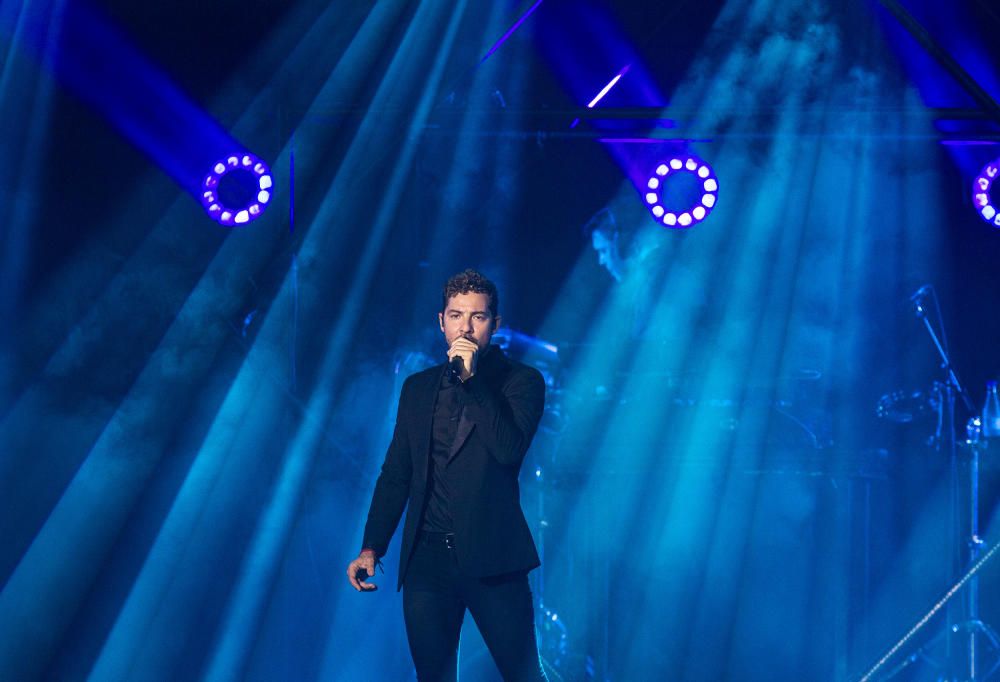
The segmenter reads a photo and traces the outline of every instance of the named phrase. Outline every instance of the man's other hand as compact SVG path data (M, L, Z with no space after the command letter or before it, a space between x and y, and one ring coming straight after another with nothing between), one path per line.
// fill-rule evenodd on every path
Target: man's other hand
M377 585L360 580L355 576L359 569L365 569L368 576L374 576L375 560L375 555L373 551L369 550L365 550L360 553L358 557L350 563L347 569L347 575L352 586L358 591L373 591L378 589Z

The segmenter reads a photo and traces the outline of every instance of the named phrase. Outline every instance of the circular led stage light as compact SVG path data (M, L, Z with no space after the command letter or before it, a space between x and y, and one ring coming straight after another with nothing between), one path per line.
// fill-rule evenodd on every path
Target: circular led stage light
M270 171L266 164L252 154L244 153L231 155L215 164L203 182L201 200L209 216L224 226L244 225L258 218L269 203L273 190L273 183ZM244 174L247 181L242 183L244 192L248 199L245 204L233 206L220 199L220 184L227 175L232 179Z
M648 179L645 200L648 208L655 219L670 228L688 228L704 220L711 212L717 202L718 181L710 166L694 156L677 156L658 166L652 176ZM666 208L661 202L660 192L671 174L690 173L699 181L701 195L699 203L680 211Z
M1000 170L1000 158L985 166L974 182L973 195L973 202L982 218L996 227L1000 227L1000 213L992 202L990 189Z

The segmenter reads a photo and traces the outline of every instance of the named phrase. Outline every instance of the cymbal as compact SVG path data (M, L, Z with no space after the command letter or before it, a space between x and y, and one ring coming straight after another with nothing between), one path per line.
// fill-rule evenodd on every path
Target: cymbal
M910 423L916 419L930 416L937 411L939 404L939 398L935 389L911 391L898 390L883 395L879 400L876 406L876 415L881 419L897 423Z

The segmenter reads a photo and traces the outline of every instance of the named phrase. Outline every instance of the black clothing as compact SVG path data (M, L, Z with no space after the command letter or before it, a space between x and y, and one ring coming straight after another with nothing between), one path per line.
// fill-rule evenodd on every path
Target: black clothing
M522 571L484 578L471 577L464 574L458 566L455 547L449 548L447 539L442 533L425 540L422 532L418 538L403 590L404 617L408 639L419 682L451 682L457 679L458 645L465 609L468 608L504 680L508 682L538 682L546 679L541 669L535 636L532 597L526 572Z
M457 395L457 382L452 381L446 372L441 381L434 410L430 467L428 479L427 504L423 520L422 530L437 532L453 532L453 523L449 507L451 492L456 482L448 480L448 462L450 449L455 440L461 409Z
M455 680L459 635L466 607L472 614L504 680L544 680L537 651L532 601L526 573L540 564L520 503L518 477L521 465L541 417L544 403L544 381L538 370L507 359L500 350L491 346L478 357L476 373L463 383L448 383L445 363L410 376L403 385L393 437L377 481L364 532L363 545L382 557L406 507L397 590L405 587L403 597L407 635L419 681ZM448 532L426 532L423 528Z
M457 482L451 489L448 504L456 540L454 558L464 575L479 577L531 570L541 564L520 505L518 478L520 467L543 412L545 381L536 369L508 359L499 349L491 347L479 358L476 374L455 387L454 395L460 406L460 416L446 460L447 480ZM442 364L410 376L403 385L393 437L377 481L364 532L363 547L374 549L377 558L383 555L406 507L397 590L401 590L426 504L433 435L434 407L447 365Z

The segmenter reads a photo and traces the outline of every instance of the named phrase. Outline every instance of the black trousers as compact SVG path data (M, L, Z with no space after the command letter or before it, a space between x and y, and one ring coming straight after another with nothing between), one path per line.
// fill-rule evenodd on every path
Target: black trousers
M419 682L451 682L457 680L459 638L465 610L469 610L505 682L535 682L547 680L540 664L535 633L532 597L526 571L484 578L464 575L459 568L454 550L442 535L421 533L408 566L403 586L404 619L411 653Z

